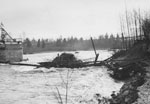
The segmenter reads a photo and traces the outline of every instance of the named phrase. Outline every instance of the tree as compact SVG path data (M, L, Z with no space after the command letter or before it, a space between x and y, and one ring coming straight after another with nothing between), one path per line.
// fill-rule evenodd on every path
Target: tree
M62 43L65 48L67 42L66 38L64 38Z
M105 37L106 41L108 38L108 34L106 32Z
M119 49L120 47L121 49L121 43L120 38L118 33L115 40L115 48Z
M42 38L42 48L45 48L45 42Z
M105 39L104 43L105 41L104 48L109 48L110 46L109 47L110 42L109 44L108 34L106 32L105 37L104 41Z
M35 39L34 38L31 40L32 46L36 46L37 43Z
M150 44L150 19L146 18L147 19L143 20L142 28L146 42L147 46L146 48L148 49Z
M32 46L31 42L29 38L26 38L25 42L26 40L25 44L26 42L26 47L30 48Z
M150 33L150 19L145 18L147 19L143 20L142 28L144 33L145 38L148 40L150 40L150 35L149 37Z
M62 42L62 38L60 36L60 38L56 40L56 46L61 46Z
M38 39L37 46L38 47L40 47L41 41L40 43L40 39Z
M109 44L110 48L115 48L115 39L113 35L114 34L111 34L109 40L110 46Z

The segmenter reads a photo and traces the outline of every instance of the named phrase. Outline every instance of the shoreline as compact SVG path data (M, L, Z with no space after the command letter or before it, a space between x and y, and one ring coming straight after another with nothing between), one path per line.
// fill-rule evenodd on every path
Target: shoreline
M143 101L144 97L142 94L143 94L143 88L146 88L150 83L150 70L148 73L148 69L150 69L150 64L146 64L149 62L150 62L148 51L144 49L144 47L145 43L143 42L144 43L140 44L134 46L130 49L126 51L121 51L116 53L111 57L105 60L104 59L103 65L109 68L107 69L112 72L111 73L110 75L114 80L118 81L122 81L125 82L123 86L121 88L119 92L119 93L116 94L114 91L112 94L112 98L111 99L107 99L108 104L138 104ZM150 90L149 92L149 97L147 94L147 98L148 96L150 101ZM146 91L144 94L146 95ZM146 75L149 74L149 76ZM149 103L144 103L147 104ZM100 100L99 102L101 102ZM141 104L143 104L142 102Z

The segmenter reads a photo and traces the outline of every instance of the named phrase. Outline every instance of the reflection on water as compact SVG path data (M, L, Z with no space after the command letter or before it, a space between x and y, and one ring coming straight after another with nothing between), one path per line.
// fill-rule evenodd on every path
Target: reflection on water
M99 93L103 96L109 97L112 91L118 91L122 85L124 83L115 83L113 79L110 78L105 67L91 67L76 69L58 68L54 68L46 69L44 68L34 69L34 67L16 66L4 65L0 65L0 104L58 104L56 97L57 95L58 97L56 86L61 94L63 101L65 98L65 91L66 87L65 84L67 80L67 74L69 69L68 86L68 98L69 103L79 103L80 101L92 99L95 93ZM56 56L58 52L54 52L52 53L46 53L27 55L25 57L29 58L29 61L25 63L34 63L51 59L51 60ZM81 59L84 59L89 58L93 56L94 58L94 52L92 51L81 51L76 56ZM99 51L100 55L99 59L103 59L108 57L112 54L111 53L106 51Z

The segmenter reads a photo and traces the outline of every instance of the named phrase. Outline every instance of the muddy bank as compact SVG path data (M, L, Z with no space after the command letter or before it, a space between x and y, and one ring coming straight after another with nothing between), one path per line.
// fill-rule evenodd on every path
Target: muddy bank
M147 72L145 76L145 83L141 86L140 86L137 88L138 92L138 97L139 95L138 99L132 104L150 104L150 67L146 67L146 70Z
M118 94L113 93L112 95L112 99L110 99L110 104L131 104L137 100L138 96L138 92L137 88L142 85L144 84L145 80L145 75L139 74L136 75L126 82L121 88Z
M112 98L107 101L111 104L131 104L135 102L139 98L139 94L137 93L139 92L138 88L144 84L146 80L145 81L146 73L147 73L144 67L148 65L143 62L149 60L149 54L145 47L145 43L140 43L142 44L137 44L130 49L126 51L122 51L118 52L111 57L109 59L105 60L103 64L108 67L110 72L110 76L116 80L117 81L122 81L126 83L121 87L120 92L116 94L114 91L112 94Z
M99 97L98 93L96 97L98 104L131 104L135 102L136 102L139 97L138 91L139 92L138 88L144 84L145 82L145 77L146 73L145 69L141 69L143 70L142 74L141 72L136 73L136 74L133 75L135 76L126 77L126 79L124 80L122 79L120 80L120 77L119 79L115 78L116 81L123 81L124 82L125 82L123 86L121 87L119 92L118 93L114 92L112 92L111 97L112 98L104 98L104 97L99 99ZM118 75L121 76L122 74L123 73L119 73L118 71Z
M142 85L144 84L145 80L145 76L146 72L144 68L143 67L138 65L139 64L132 64L124 68L117 70L117 69L112 72L115 73L110 75L114 78L114 79L119 80L125 81L125 83L121 88L118 94L112 94L112 99L110 99L110 104L131 104L137 100L139 96L138 95L138 90L137 88Z

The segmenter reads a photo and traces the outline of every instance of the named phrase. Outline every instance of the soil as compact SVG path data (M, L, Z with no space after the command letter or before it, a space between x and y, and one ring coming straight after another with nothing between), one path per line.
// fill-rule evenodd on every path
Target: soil
M146 47L146 43L144 42L140 42L140 44L138 43L136 44L128 50L126 51L120 51L113 55L109 60L105 60L104 65L108 67L111 72L110 75L113 78L117 81L124 81L125 83L117 94L113 92L111 96L112 96L112 98L108 100L110 104L148 104L149 101L150 103L150 90L147 88L145 87L150 87L147 85L150 85L150 70L148 73L148 69L150 69L149 64L148 65L150 59L149 56L150 54L145 47ZM148 100L149 97L149 100L145 101L145 95ZM143 91L144 90L146 91ZM145 102L147 103L144 103Z

